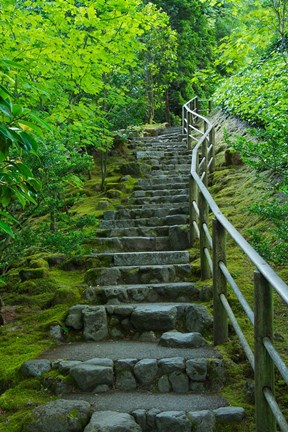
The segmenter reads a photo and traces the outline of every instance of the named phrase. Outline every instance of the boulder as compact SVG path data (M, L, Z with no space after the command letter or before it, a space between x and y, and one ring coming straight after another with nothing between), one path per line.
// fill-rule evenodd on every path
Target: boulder
M38 359L34 360L30 360L23 363L20 369L21 372L23 376L28 377L39 377L44 374L50 371L51 369L51 364L49 360L42 359L36 360Z
M70 375L72 376L80 390L87 392L94 390L97 386L108 385L111 389L113 385L113 368L105 366L90 364L86 362L75 366L70 369Z
M207 360L205 359L191 359L186 361L186 372L189 377L192 381L205 381L207 376Z
M157 330L169 330L175 328L176 324L177 312L177 308L172 306L152 305L147 306L137 306L132 313L131 318L131 322L134 327L138 330L142 331Z
M192 422L193 428L193 432L214 432L215 428L215 416L212 411L204 410L202 411L189 412L188 415L190 419Z
M169 376L169 380L171 384L173 392L178 393L187 393L189 390L189 380L186 374L178 371L174 371L176 372L172 372Z
M27 280L34 279L38 279L43 278L47 276L47 268L45 267L43 268L28 268L20 270L19 275L20 278L22 282Z
M65 321L65 325L74 329L75 330L81 330L83 327L83 310L89 307L86 305L76 305L72 307L68 310L68 315Z
M216 421L222 423L226 423L237 422L241 421L244 417L245 413L245 410L241 407L232 407L226 406L228 407L223 407L213 410L214 413L216 417Z
M181 357L172 357L170 358L164 358L159 360L158 363L159 368L161 374L171 373L175 371L183 371L185 370L185 366L184 359Z
M126 413L122 413L110 411L100 411L98 412L94 412L88 425L84 430L84 432L141 432L140 426L136 423L134 417Z
M157 432L165 432L169 431L178 432L191 432L191 424L185 413L181 411L168 411L159 413L156 417Z
M90 410L90 403L83 401L72 401L60 399L36 408L29 414L29 418L26 420L22 428L22 432L83 432L83 430L88 423L91 415Z
M158 372L158 368L157 361L156 359L143 359L141 360L135 364L134 368L134 372L137 379L141 385L148 385L152 384L156 377Z
M186 327L188 331L193 332L200 332L200 333L208 329L212 326L213 321L211 316L203 305L190 305L187 311L186 316Z
M193 348L205 346L207 344L205 340L200 333L195 332L191 333L181 333L176 331L167 332L163 333L159 341L159 345L168 347L189 348L187 347Z
M98 306L94 306L96 307L91 306L84 309L83 311L84 331L83 333L86 340L100 341L104 339L108 336L108 325L106 311L104 307Z

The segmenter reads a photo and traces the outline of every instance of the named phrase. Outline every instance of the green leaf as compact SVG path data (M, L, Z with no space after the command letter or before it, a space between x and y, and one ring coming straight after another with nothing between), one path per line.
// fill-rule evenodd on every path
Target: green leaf
M12 115L10 110L10 106L9 108L8 104L4 104L3 102L1 103L0 104L0 111L4 114L11 119L12 119Z
M53 132L53 130L49 124L43 120L41 119L33 113L31 113L29 114L31 118L37 122L40 126L47 130L51 132Z
M9 226L9 225L2 221L0 221L0 231L2 231L9 235L13 238L15 237L14 234L12 230Z

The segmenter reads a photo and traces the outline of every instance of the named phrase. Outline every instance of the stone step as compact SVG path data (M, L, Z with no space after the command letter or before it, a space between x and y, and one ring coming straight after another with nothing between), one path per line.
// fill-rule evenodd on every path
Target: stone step
M164 236L139 236L129 237L121 235L113 236L111 234L112 230L111 229L109 237L100 237L89 240L89 244L95 248L93 253L97 253L110 250L110 252L141 252L148 251L152 252L165 251L181 251L189 248L190 244L188 227L184 226L173 226L169 229L165 229L168 235ZM129 234L129 229L126 229L126 233Z
M64 395L64 399L90 402L91 406L90 410L94 412L88 426L89 431L105 432L110 430L130 432L168 432L172 431L177 432L211 432L220 431L222 427L226 430L229 423L233 425L243 420L245 412L243 408L239 407L229 407L225 399L216 395L179 395L167 394L169 395L156 395L145 392L115 392L115 394L108 394L96 395L84 394Z
M155 151L147 150L138 150L136 153L136 158L138 159L152 161L152 163L156 163L163 164L167 163L182 164L187 164L187 163L191 158L191 152L186 152L183 154L185 152L180 151L171 151L159 150Z
M160 338L159 343L165 346L180 347L191 347L195 348L204 346L206 343L200 334L205 334L209 331L211 331L212 319L205 307L199 304L185 303L155 303L150 304L107 305L95 306L85 304L72 306L69 310L64 324L71 330L81 331L85 340L91 341L101 341L109 339L117 340L117 339L150 340L156 340Z
M162 217L154 217L131 219L103 219L100 223L100 227L106 229L119 228L142 227L155 227L164 226L185 225L188 223L189 215L185 214L177 214L169 215Z
M159 192L164 190L168 190L173 193L177 193L178 190L183 190L187 191L188 189L188 182L184 182L164 183L160 184L154 183L151 182L151 179L147 179L147 181L143 180L138 180L138 184L134 189L133 195L136 191L142 191L148 193L151 191Z
M151 177L143 179L138 179L138 186L142 186L144 187L157 185L157 189L159 185L165 185L173 183L174 184L188 185L189 179L189 175L185 175L173 174L170 173L167 177L167 175L156 175L156 174Z
M168 194L166 195L161 195L149 197L150 196L135 198L131 197L129 201L129 202L133 202L136 205L147 205L156 203L161 204L165 204L170 203L174 205L174 204L179 203L188 203L189 199L188 194L180 194L178 195Z
M177 215L181 214L188 215L189 208L187 203L176 203L172 205L174 206L164 205L160 206L156 204L149 206L148 205L143 208L143 206L135 205L130 208L127 206L123 208L116 211L108 211L104 213L103 218L105 220L133 219L144 219L157 217L160 218L164 218L168 216Z
M163 250L178 251L188 249L190 246L190 240L189 225L171 225L173 226L153 227L147 227L115 228L103 230L104 229L97 230L98 238L90 240L88 244L98 247L101 250L111 247L111 251L120 251L125 249L127 251L142 251L146 250L157 251Z
M188 186L187 188L183 188L171 189L167 188L159 189L152 188L154 189L146 190L147 189L136 190L131 194L131 198L155 197L168 196L175 196L184 195L188 196Z
M93 357L85 361L80 361L76 360L68 361L61 359L54 361L52 366L65 376L69 377L73 384L66 387L66 393L77 392L83 392L104 393L114 391L134 391L138 389L143 389L157 393L176 393L180 394L191 393L206 393L212 391L218 391L223 386L225 379L225 367L222 359L202 357L198 358L186 358L178 355L175 357L165 357L161 356L161 358L147 357L146 352L143 357L134 351L132 357L122 356L118 356L116 360L106 357ZM65 388L62 384L61 388L65 393ZM57 383L59 387L59 381Z
M95 253L100 251L107 250L111 252L120 251L134 252L153 251L160 251L171 250L170 241L168 236L158 237L154 236L154 237L139 237L102 237L104 238L99 237L95 239L89 243L95 247L93 252Z
M129 235L132 237L165 237L169 235L169 226L159 226L157 227L137 227L121 228L101 229L97 229L97 234L100 237L128 237Z
M151 303L164 301L165 302L186 302L199 300L199 289L192 282L179 282L177 283L167 283L153 284L149 283L145 284L129 285L119 285L90 287L86 288L83 294L84 297L87 301L98 304L104 304L117 302L118 303L136 303L151 302Z
M120 340L116 341L110 340L111 341L83 342L65 342L55 346L50 350L41 354L40 359L47 359L52 363L59 359L66 361L79 361L83 362L95 357L100 358L109 358L115 361L120 358L132 359L135 358L153 358L157 359L181 357L185 359L209 358L220 359L222 358L218 351L211 345L207 344L201 347L184 347L162 346L157 341L133 340ZM151 334L146 334L147 337L153 338Z
M222 430L223 426L227 431L227 424L241 421L245 414L243 408L227 406L227 402L218 396L209 396L209 400L203 395L153 395L146 392L115 392L109 394L76 393L72 395L64 395L59 399L33 409L29 418L29 430L38 432L55 431L55 423L60 431L68 431L87 432L106 432L110 431L127 432L165 432L169 431L180 432L212 432ZM182 408L187 405L187 410ZM164 406L161 411L160 406Z
M99 261L100 264L104 263L108 266L113 266L117 267L122 266L140 266L155 265L178 264L184 264L189 263L189 251L164 251L142 252L120 252L112 253L92 254L91 256L95 261Z
M145 148L143 149L136 150L135 155L137 159L141 159L145 158L150 159L162 159L164 158L168 160L173 158L180 159L191 157L191 150L177 149L168 149L170 148L164 149Z
M136 284L178 282L192 280L192 266L188 264L153 265L142 265L111 267L98 267L89 269L85 274L85 283L90 286L103 285Z
M170 169L152 169L150 175L153 176L161 177L164 176L168 179L169 179L169 176L174 176L176 172L177 174L179 173L186 176L187 181L188 181L191 168L190 164L187 168L179 169L176 166ZM167 167L162 167L165 168Z
M184 172L189 172L189 171L191 168L191 164L187 164L188 163L184 164L162 164L158 166L152 166L152 173L156 171L157 172L163 171Z

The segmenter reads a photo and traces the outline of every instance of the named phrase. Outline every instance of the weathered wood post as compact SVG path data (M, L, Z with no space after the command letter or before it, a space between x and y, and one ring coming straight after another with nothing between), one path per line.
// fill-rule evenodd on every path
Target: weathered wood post
M200 242L200 252L201 274L201 280L205 280L211 277L210 267L205 253L205 249L209 249L210 246L204 228L204 223L208 228L209 207L207 201L200 190L199 197L199 201L198 205L199 209L199 220Z
M190 226L190 243L191 247L194 243L195 239L198 238L196 230L194 224L197 224L198 216L195 209L193 202L197 204L198 200L198 189L197 184L194 180L192 176L190 174L189 181L189 206Z
M220 298L221 293L227 296L227 281L220 268L218 263L223 262L226 266L226 232L223 226L217 219L213 219L212 223L213 231L213 315L214 327L213 331L214 335L214 344L216 345L225 343L228 338L228 321L226 313Z
M272 289L267 281L259 271L254 271L254 339L255 361L255 402L256 432L276 432L276 423L275 418L267 402L263 392L264 388L269 388L274 395L274 364L267 351L263 343L263 338L269 338L273 341L273 306Z
M212 158L212 161L210 165L210 172L214 172L215 168L215 162L216 164L215 155L215 128L214 125L210 131L209 136L209 146L213 146L211 148L210 154L210 158Z
M204 162L202 166L203 167L203 171L205 174L203 178L202 179L203 184L207 187L208 183L208 159L207 138L205 138L202 143L201 149L201 153L202 159ZM208 128L208 126L206 122L204 120L204 134L207 132Z

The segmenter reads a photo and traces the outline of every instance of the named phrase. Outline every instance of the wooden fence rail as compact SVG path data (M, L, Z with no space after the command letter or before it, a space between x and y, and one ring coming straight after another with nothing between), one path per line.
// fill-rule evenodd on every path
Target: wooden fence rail
M202 280L213 277L214 344L224 344L228 338L228 319L233 327L239 339L241 345L254 372L255 384L255 414L256 432L276 432L278 424L279 431L288 432L288 424L276 400L275 391L275 368L277 368L284 381L288 386L288 368L273 344L273 290L281 297L282 301L288 304L288 287L284 282L265 261L240 234L222 213L210 194L207 188L209 173L213 172L215 165L215 129L211 122L200 113L200 101L196 96L182 107L182 129L187 138L188 149L192 149L192 160L189 192L190 208L190 224L191 242L199 238ZM227 267L226 258L227 251L226 244L227 235L233 240L255 266L254 277L254 313ZM254 329L254 353L249 345L229 303L227 292L228 286L232 289ZM209 220L212 216L212 234L209 230Z

